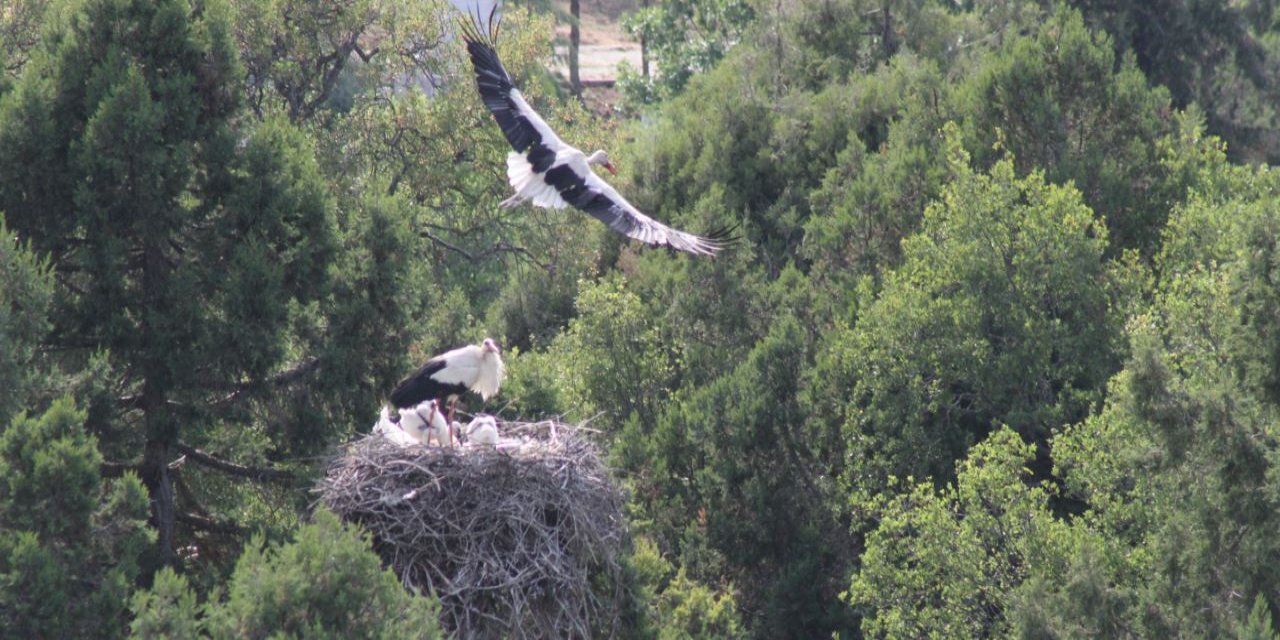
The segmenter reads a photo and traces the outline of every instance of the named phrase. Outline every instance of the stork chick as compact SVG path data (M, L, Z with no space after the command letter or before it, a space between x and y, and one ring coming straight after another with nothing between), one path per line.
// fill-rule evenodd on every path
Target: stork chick
M484 415L478 415L468 424L466 430L468 443L474 445L496 447L498 443L499 438L496 421L492 416Z

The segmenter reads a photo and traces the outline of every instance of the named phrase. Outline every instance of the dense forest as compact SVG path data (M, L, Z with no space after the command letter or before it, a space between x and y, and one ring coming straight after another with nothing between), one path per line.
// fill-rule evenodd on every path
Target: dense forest
M614 182L643 212L693 232L734 225L738 242L712 259L647 248L572 210L505 208L507 143L475 91L453 6L431 0L7 0L0 5L0 637L440 637L435 599L404 590L361 530L316 507L313 487L339 446L368 431L391 388L429 356L491 335L504 346L508 379L486 408L505 417L589 422L627 499L626 609L615 631L634 638L1280 637L1280 230L1280 96L1280 4L1272 0L655 0L624 20L645 41L653 75L623 72L617 110L593 113L550 72L556 10L543 2L509 3L497 49L520 89L567 142L583 149L607 148L620 171Z

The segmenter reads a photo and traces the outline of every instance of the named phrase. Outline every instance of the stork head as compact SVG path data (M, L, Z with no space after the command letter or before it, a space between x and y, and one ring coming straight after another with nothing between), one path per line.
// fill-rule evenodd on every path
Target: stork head
M486 338L481 345L481 357L476 379L471 383L470 388L481 395L485 400L497 393L504 376L505 366L501 356L501 350L497 343L490 338Z
M587 158L588 164L602 166L612 174L616 176L616 169L609 159L607 152L603 150L597 150Z

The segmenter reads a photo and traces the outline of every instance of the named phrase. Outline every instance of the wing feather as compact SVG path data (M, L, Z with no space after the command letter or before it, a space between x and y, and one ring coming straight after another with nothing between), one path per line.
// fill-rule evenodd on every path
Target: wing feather
M638 210L591 170L582 152L563 142L515 88L494 47L497 24L491 11L486 32L481 33L481 19L477 14L472 21L463 21L462 32L476 76L477 87L484 103L491 113L515 152L508 157L508 179L519 196L531 199L536 206L560 208L568 203L602 221L616 231L641 242L701 255L713 255L725 246L726 238L721 234L704 237L677 230L654 220Z
M491 15L489 34L481 34L477 20L463 21L462 28L463 36L476 76L477 87L483 101L514 150L521 153L539 153L536 147L541 146L550 151L551 157L539 170L544 172L554 158L557 149L564 144L550 127L528 103L514 86L513 81L503 65L493 45L492 33L494 24ZM537 169L540 158L531 157L530 161Z
M553 167L546 172L546 182L555 187L565 201L603 222L617 232L644 243L657 246L667 246L674 249L700 255L714 255L726 244L721 237L704 237L678 230L657 221L635 208L610 185L583 163L581 167L566 164Z

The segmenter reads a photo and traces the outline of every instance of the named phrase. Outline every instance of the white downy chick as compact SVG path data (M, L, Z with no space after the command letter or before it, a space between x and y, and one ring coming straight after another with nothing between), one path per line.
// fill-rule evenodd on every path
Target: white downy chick
M499 438L496 421L492 416L484 415L478 415L467 426L467 440L469 444L475 445L496 447L498 443Z
M403 430L401 426L391 421L390 416L389 409L384 406L380 414L380 418L373 428L373 433L379 434L386 438L392 442L401 446L407 446L418 443L416 438L412 435Z

